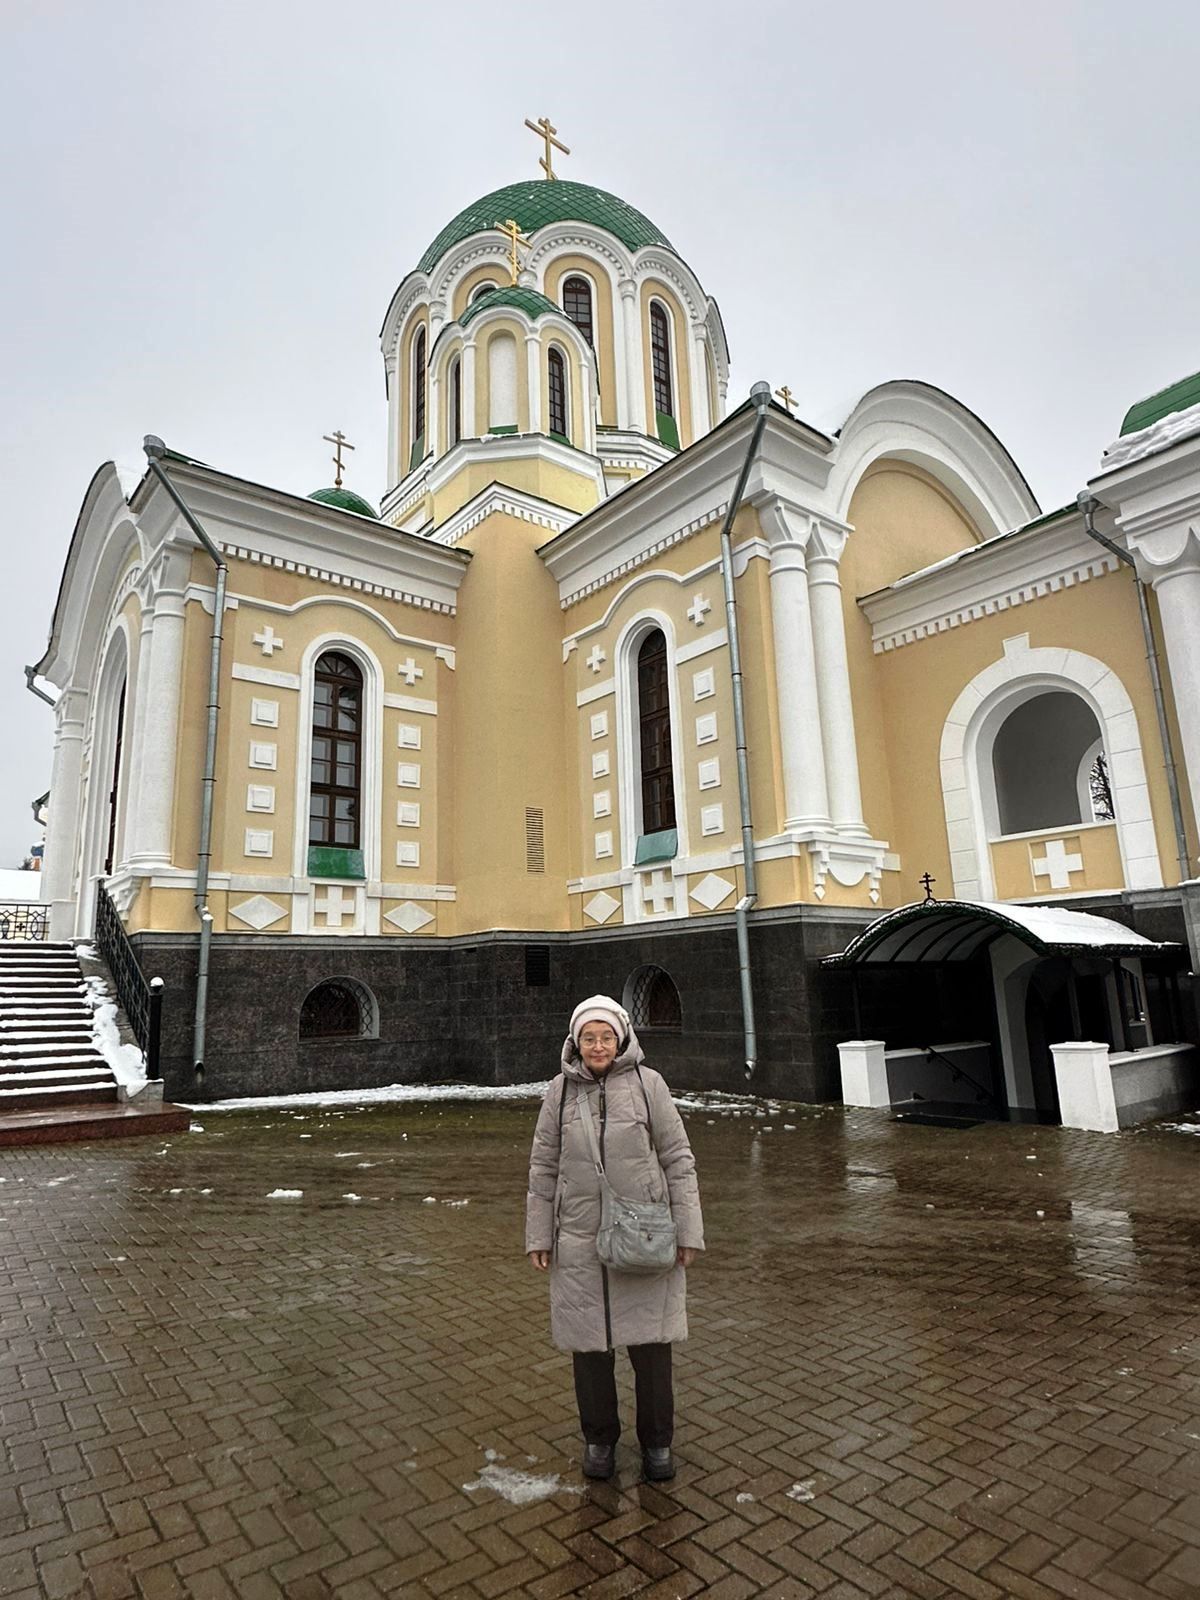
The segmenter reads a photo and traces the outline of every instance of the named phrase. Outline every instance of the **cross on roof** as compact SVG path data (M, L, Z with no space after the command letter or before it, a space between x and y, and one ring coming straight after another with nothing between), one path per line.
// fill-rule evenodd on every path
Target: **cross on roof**
M530 241L522 233L518 223L510 218L503 222L496 221L495 227L506 236L509 245L511 281L514 286L518 283L520 268L519 247L529 247Z
M554 148L567 156L571 153L568 147L556 138L557 130L544 115L537 123L525 118L525 126L545 140L545 155L538 161L547 180L556 182L557 176L552 166Z
M925 897L926 903L933 901L935 898L932 893L932 886L937 880L926 871L918 881L924 886L926 892Z
M775 391L776 396L780 399L790 415L796 398L792 393L787 385L785 385Z
M354 451L356 447L350 444L340 429L329 435L323 436L324 440L335 445L335 452L334 462L336 471L334 487L341 488L343 470L342 453L343 449Z

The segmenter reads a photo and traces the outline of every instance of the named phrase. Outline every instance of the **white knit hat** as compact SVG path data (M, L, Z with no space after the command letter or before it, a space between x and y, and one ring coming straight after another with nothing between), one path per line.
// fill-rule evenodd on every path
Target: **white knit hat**
M580 1003L572 1013L569 1030L572 1039L578 1049L580 1035L585 1025L590 1022L603 1022L612 1027L617 1036L619 1046L624 1044L630 1033L631 1021L627 1011L616 1001L606 995L596 995Z

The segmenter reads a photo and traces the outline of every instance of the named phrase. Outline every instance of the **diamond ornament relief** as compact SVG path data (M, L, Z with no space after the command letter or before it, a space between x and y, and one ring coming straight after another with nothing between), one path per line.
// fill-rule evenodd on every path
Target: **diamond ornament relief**
M383 920L409 934L415 933L433 921L433 916L415 903L410 901L403 904L386 913Z
M620 906L621 902L605 892L599 892L583 906L584 912L593 921L601 924L607 921Z
M715 874L709 873L690 892L690 897L711 912L733 893L735 885Z
M230 908L230 914L258 931L284 918L287 914L287 910L265 896L257 895L248 900Z

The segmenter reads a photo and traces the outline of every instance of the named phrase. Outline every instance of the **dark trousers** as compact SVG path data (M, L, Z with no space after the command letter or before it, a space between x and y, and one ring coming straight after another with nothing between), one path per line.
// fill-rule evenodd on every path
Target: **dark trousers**
M668 1342L628 1346L635 1379L637 1437L643 1450L670 1447L673 1435L672 1347ZM621 1432L615 1376L614 1350L573 1354L575 1388L583 1437L588 1444L616 1445Z

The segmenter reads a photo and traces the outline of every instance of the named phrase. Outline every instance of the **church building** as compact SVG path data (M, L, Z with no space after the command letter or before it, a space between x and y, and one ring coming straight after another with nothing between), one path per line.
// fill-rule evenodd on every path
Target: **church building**
M54 939L90 940L102 901L114 912L145 976L163 979L163 1073L170 1098L231 1096L451 1078L500 1083L549 1075L574 1001L601 990L625 999L652 1060L675 1084L742 1089L746 1053L736 917L753 851L754 905L743 905L757 1036L753 1086L803 1100L839 1098L839 1042L877 1036L898 1050L982 1040L979 1070L995 1102L1045 1112L1047 1043L1101 1035L1115 1052L1195 1041L1200 723L1200 378L1175 385L1117 417L1083 504L1044 513L1005 446L965 404L918 380L881 381L830 434L798 418L788 390L754 402L728 392L729 350L713 287L634 204L554 173L555 132L543 118L544 176L502 188L457 211L403 276L382 319L389 472L378 507L342 483L340 434L336 485L308 495L235 477L168 440L128 498L112 462L95 472L71 536L48 645L32 674L57 696L44 887ZM896 929L861 963L862 938L890 912L942 906L941 938L915 961ZM1050 906L1117 929L1094 947L1070 918L1050 937ZM732 593L727 607L721 533L731 510ZM195 995L205 917L206 992Z

